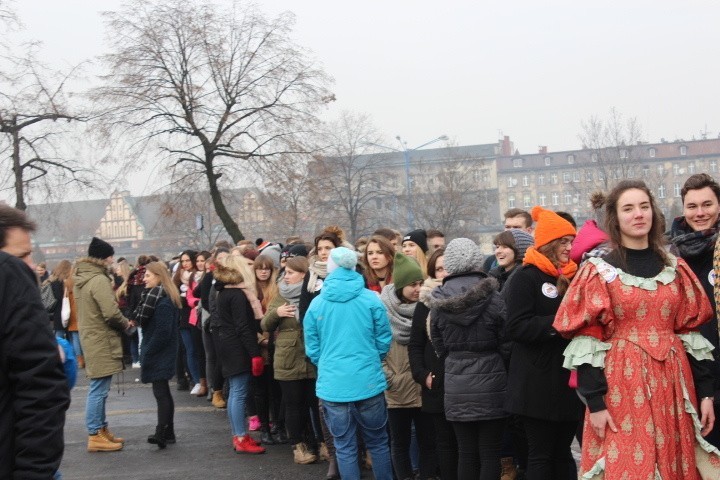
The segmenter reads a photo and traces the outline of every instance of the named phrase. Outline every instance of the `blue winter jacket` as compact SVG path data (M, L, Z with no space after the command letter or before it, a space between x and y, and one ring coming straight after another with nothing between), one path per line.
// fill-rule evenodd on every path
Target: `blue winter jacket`
M318 376L316 384L316 394L321 399L334 402L349 402L367 399L383 392L388 387L381 363L390 348L392 337L390 325L383 304L377 295L364 287L363 277L356 272L343 268L337 268L325 280L321 294L312 301L303 320L306 354L318 368Z

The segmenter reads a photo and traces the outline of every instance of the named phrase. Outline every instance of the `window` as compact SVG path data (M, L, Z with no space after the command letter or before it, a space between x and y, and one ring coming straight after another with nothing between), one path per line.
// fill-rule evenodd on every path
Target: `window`
M673 192L674 197L680 197L680 192L681 188L679 183L676 182L674 185Z
M517 159L513 159L512 164L514 169L515 168L521 168L523 165L523 159L521 158L515 158Z
M594 179L593 172L589 170L585 172L585 181L588 182L593 182Z
M665 187L664 185L660 185L658 189L658 198L664 199L665 197Z
M508 177L507 180L507 184L508 188L512 188L514 185L513 179L512 177Z
M477 170L473 170L473 179L475 183L479 183L480 181L480 172Z
M673 164L673 172L676 176L680 174L681 172L679 164Z
M557 193L552 193L552 205L554 206L558 206L559 204L559 194Z
M650 158L655 158L656 154L656 149L654 148L649 148L648 150L648 154Z
M489 179L489 176L488 169L482 169L482 181L483 183L487 183Z
M573 197L573 204L578 205L580 201L580 195L579 193L575 193Z
M717 162L714 160L713 159L710 163L710 168L713 173L716 173L717 169Z
M571 165L575 163L575 157L573 154L569 154L568 156L567 154L567 163Z
M572 203L572 195L569 193L565 193L564 195L564 199L565 205L571 205Z
M531 198L529 194L525 194L523 198L523 200L524 208L528 208L532 207L531 200Z
M662 176L664 173L664 166L662 165L658 165L657 168L658 175Z
M558 175L554 173L551 176L552 184L558 184Z
M622 159L627 159L628 157L628 153L627 149L620 149L619 153L619 157Z
M522 182L524 187L528 187L529 185L529 177L528 175L524 175L523 178L523 182Z
M545 166L550 166L552 162L552 158L550 156L546 156L545 158L544 156L544 162Z
M643 165L643 178L647 178L649 175L649 166L645 165L644 167Z
M515 197L514 195L510 195L508 198L508 208L515 208Z
M545 178L544 174L539 174L537 178L537 184L542 186L543 185L545 184Z
M592 153L591 156L591 162L593 163L597 163L598 161L598 154L596 153Z
M568 172L564 172L563 175L563 182L565 183L569 183L570 181L570 173Z
M574 171L573 173L572 171L573 182L575 183L580 182L580 172L578 171Z
M538 199L539 197L539 205L545 207L546 205L546 196L544 193L540 193Z
M686 156L687 154L687 146L683 146L685 145L681 146L680 147L680 155L682 156Z
M695 174L695 168L696 166L694 162L691 162L688 166L688 173L691 175Z

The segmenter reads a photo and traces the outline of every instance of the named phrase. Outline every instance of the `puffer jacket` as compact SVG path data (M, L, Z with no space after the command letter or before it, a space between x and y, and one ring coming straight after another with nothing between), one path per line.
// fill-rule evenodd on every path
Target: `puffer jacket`
M87 377L92 379L110 376L123 370L122 332L128 327L128 321L123 315L120 310L112 288L111 278L108 274L107 264L102 260L89 257L84 257L76 261L76 273L74 277L74 287L75 299L78 312L78 323L81 342L85 359Z
M275 340L274 367L274 379L282 381L309 379L316 377L315 367L307 358L305 354L305 346L302 328L296 317L280 317L277 312L277 308L289 302L278 294L268 307L267 312L261 322L261 328L266 332L272 332L277 331L277 336Z
M314 299L308 309L303 324L307 357L318 367L317 396L324 400L336 402L350 402L368 399L383 392L387 385L381 362L388 352L392 338L391 330L384 305L376 294L365 288L363 277L354 271L339 267L327 277L320 295Z
M163 291L163 296L158 300L151 318L147 322L143 322L143 337L140 351L141 355L141 382L146 383L162 380L169 380L176 374L176 359L179 343L178 321L179 309L175 306L167 295Z
M444 400L446 417L448 421L465 422L497 419L507 417L504 407L507 384L507 371L505 363L504 332L505 304L499 293L497 280L478 271L445 277L442 286L433 290L429 303L432 311L431 333L433 345L440 357L447 355L445 362L445 395Z

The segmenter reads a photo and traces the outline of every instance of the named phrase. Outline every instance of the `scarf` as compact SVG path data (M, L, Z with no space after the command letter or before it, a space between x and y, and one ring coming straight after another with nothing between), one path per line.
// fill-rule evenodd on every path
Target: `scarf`
M313 293L321 289L316 287L319 279L325 279L327 275L327 262L323 262L316 259L309 267L310 275L307 287L308 292Z
M386 285L381 292L381 299L385 306L390 322L393 339L403 346L409 343L412 321L412 317L415 309L416 303L402 303L396 294L394 285Z
M261 303L255 291L247 286L243 281L238 286L243 292L245 295L252 308L255 320L260 321L264 316Z
M571 260L567 263L562 265L558 268L547 257L541 253L534 247L530 247L526 252L523 264L526 265L533 265L545 273L556 278L563 275L569 279L572 279L578 268L577 264Z
M683 216L675 218L673 222L669 236L669 239L672 244L671 252L676 255L682 258L693 258L713 251L718 235L720 221L713 227L705 230L693 231Z
M147 327L151 318L153 317L156 306L160 298L166 295L161 285L159 285L150 289L145 289L142 293L140 301L135 311L131 316L131 319L135 321L140 327Z
M144 265L136 268L132 273L128 281L128 285L137 285L144 286L144 276L146 269Z
M302 289L302 281L294 284L289 284L282 282L278 288L280 295L290 304L298 308L301 293Z

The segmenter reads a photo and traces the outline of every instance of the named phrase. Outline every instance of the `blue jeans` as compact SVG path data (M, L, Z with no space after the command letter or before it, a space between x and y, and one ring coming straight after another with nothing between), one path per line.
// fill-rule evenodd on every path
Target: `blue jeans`
M198 361L198 357L193 339L191 330L182 328L180 332L186 354L187 366L189 372L193 383L199 383L200 379L200 373Z
M111 386L112 376L90 379L89 383L89 387L86 405L86 425L89 435L97 434L100 429L107 425L105 411L105 404Z
M227 403L227 411L233 436L242 436L246 434L245 423L245 408L247 396L249 391L250 375L248 372L243 374L233 375L228 378L229 388Z
M326 400L322 400L322 407L328 428L334 439L337 461L342 480L360 480L360 472L358 462L357 432L358 428L363 436L366 446L372 457L373 472L376 480L393 480L393 474L387 430L388 415L384 397L382 393L368 399L347 403L331 402Z
M74 350L75 356L82 356L83 354L82 348L81 346L79 332L77 331L68 331L68 339L72 345Z

